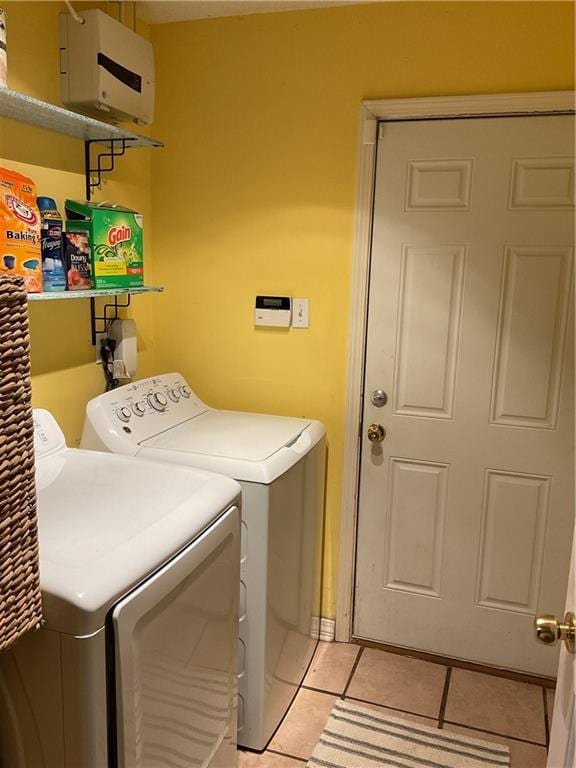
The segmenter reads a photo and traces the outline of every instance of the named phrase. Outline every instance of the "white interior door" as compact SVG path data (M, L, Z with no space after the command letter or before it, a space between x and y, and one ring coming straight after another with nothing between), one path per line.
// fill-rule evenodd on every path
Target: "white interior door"
M576 764L576 654L563 644L560 651L560 659L552 722L550 744L547 764L547 768L575 768ZM576 527L575 525L574 538L566 603L566 613L576 614Z
M558 655L533 641L532 622L540 607L559 612L563 609L572 533L573 495L573 367L572 296L574 189L573 117L552 116L399 122L383 124L378 149L367 341L354 626L354 636L533 673L555 675ZM371 422L386 429L384 441L369 443L366 433ZM373 404L371 394L380 388L388 397L386 405Z

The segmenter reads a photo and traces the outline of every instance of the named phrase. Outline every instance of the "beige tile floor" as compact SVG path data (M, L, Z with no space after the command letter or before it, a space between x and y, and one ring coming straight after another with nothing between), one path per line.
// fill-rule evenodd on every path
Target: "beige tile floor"
M321 643L296 698L265 752L261 754L239 751L239 768L303 768L317 741L336 699L343 697L392 714L449 731L508 745L511 749L512 768L545 768L550 717L553 703L553 693L539 686L515 681L482 673L459 669L351 644L335 643Z

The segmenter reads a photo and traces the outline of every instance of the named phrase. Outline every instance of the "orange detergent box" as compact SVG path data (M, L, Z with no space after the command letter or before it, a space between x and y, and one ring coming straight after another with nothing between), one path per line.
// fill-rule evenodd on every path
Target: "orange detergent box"
M23 276L26 289L29 293L42 292L41 245L41 225L39 211L36 204L36 191L34 181L16 172L0 167L0 274Z

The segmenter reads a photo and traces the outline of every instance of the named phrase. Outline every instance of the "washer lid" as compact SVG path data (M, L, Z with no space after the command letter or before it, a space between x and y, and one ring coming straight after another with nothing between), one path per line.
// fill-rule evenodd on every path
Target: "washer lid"
M66 449L37 461L38 516L40 551L40 569L44 616L48 628L76 635L92 634L102 626L107 612L116 600L200 534L238 497L241 488L232 480L200 470L89 451Z
M220 458L232 459L250 462L265 462L281 449L294 443L311 422L303 419L242 412L209 410L196 417L142 442L141 447L170 451L179 451Z

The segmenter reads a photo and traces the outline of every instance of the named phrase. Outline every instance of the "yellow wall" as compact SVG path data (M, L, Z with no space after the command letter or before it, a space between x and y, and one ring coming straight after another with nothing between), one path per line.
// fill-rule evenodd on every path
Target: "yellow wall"
M140 334L140 375L180 368L201 397L213 405L321 418L329 434L328 518L324 615L334 616L349 303L359 102L366 98L392 98L450 94L573 88L573 12L571 3L399 2L163 25L153 29L158 79L157 118L150 132L167 143L166 151L135 150L125 159L97 197L130 204L145 214L147 281L164 283L165 295L135 298L133 307ZM103 388L90 343L87 301L31 306L34 405L52 408L72 443L79 439L85 401ZM8 13L9 86L58 104L57 16L62 2L2 2ZM0 162L27 173L37 180L40 192L58 198L82 196L82 143L0 119ZM310 297L312 327L309 331L253 329L252 306L257 292Z
M89 303L86 299L30 304L33 387L33 405L52 410L63 427L70 444L77 444L80 438L86 401L103 390L104 380L101 370L95 366L95 348L91 346ZM7 11L8 83L10 88L59 105L58 13L66 10L62 2L3 2L2 7ZM14 169L35 179L38 193L55 197L63 214L65 197L84 199L83 143L9 120L0 120L0 165ZM122 159L118 169L97 194L95 199L116 201L141 211L145 217L146 278L149 283L154 281L151 247L150 182L150 150L138 149ZM153 296L135 297L133 314L139 329L139 373L146 376L156 369L153 354ZM107 3L90 3L105 9ZM110 14L116 10L111 3Z
M335 615L335 572L337 568L347 342L359 104L361 100L489 92L568 89L573 87L573 8L571 3L399 2L170 24L152 28L157 63L157 118L153 130L168 146L152 159L152 203L157 274L167 291L156 304L156 359L159 370L181 369L201 397L212 405L319 418L327 424L329 441L325 616ZM311 329L282 331L253 329L253 299L258 292L311 298Z

